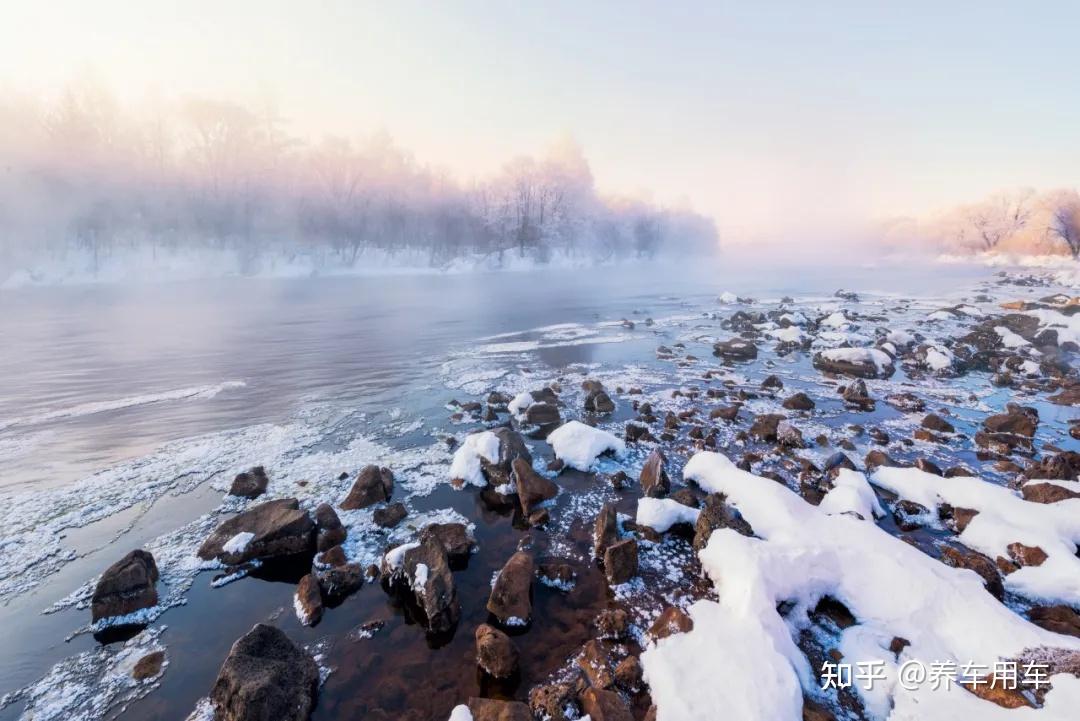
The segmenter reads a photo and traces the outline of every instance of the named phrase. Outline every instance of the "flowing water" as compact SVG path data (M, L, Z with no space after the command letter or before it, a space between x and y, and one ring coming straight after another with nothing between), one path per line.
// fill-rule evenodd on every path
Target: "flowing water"
M440 719L471 694L523 698L530 686L558 670L593 633L588 623L613 600L600 572L587 562L591 516L604 499L586 473L563 473L551 530L530 530L511 513L491 510L471 490L455 491L446 482L450 456L440 436L480 429L478 419L451 420L450 399L473 400L496 388L516 392L551 379L609 373L605 384L663 386L654 347L683 340L702 359L710 356L695 320L714 310L721 290L773 301L788 294L801 303L830 303L841 286L869 294L879 302L970 292L989 272L960 266L902 271L862 268L761 267L722 259L695 266L439 276L223 281L127 287L103 286L0 291L0 516L7 526L0 534L0 695L31 686L0 711L0 719L19 718L31 697L39 718L64 718L65 698L79 697L92 718L183 719L208 692L231 643L257 622L269 620L315 651L328 673L315 718ZM301 626L291 611L295 582L305 570L257 574L231 583L212 584L216 572L186 568L178 559L216 525L225 487L238 470L264 463L281 491L334 501L349 485L336 479L370 461L394 468L412 517L462 518L473 524L479 551L456 577L464 615L451 639L429 639L405 608L376 584L367 584L312 628ZM169 665L150 693L112 682L126 639L88 633L85 584L130 549L150 544L163 565L165 610L134 643L137 651L164 646ZM492 576L523 541L539 557L570 559L579 577L569 593L535 583L535 622L516 638L523 658L521 677L497 687L476 672L472 631L488 617L484 607ZM620 427L634 412L622 401L604 426ZM658 555L650 567L659 589L671 560ZM1060 434L1065 418L1050 409L1047 431ZM529 441L542 463L552 457L539 436ZM827 422L832 428L849 420L838 410ZM979 404L1001 403L1005 396L983 394ZM891 419L886 408L859 421ZM634 498L626 495L619 508L632 515ZM803 357L789 372L811 374ZM358 559L381 549L356 548Z

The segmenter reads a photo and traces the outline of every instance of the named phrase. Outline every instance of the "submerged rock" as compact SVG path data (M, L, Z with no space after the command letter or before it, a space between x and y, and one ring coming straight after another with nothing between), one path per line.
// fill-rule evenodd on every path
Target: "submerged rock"
M737 338L729 340L716 342L713 347L713 354L725 360L736 361L749 361L757 358L757 348L752 342Z
M91 599L92 620L96 623L99 619L126 615L142 609L154 607L158 602L158 595L156 589L159 573L152 554L140 548L129 553L108 568L98 581Z
M815 403L805 392L797 392L783 401L783 408L790 410L809 411L815 409Z
M485 698L470 698L468 702L468 709L471 715L471 721L534 721L530 707L524 703L515 701L507 701Z
M258 624L234 644L220 670L210 695L217 721L307 721L315 704L319 679L318 668L311 654L298 647L279 629L263 624Z
M260 504L222 523L204 542L198 551L198 556L206 560L219 560L228 565L237 565L255 559L265 559L315 552L315 524L306 512L300 510L297 498L270 501Z
M496 628L487 624L482 624L476 628L475 636L477 663L485 672L497 678L508 678L518 671L519 652L510 637Z
M386 467L381 468L375 465L369 465L361 469L347 497L341 502L340 507L345 510L353 510L365 508L380 502L389 500L393 494L394 480L393 473Z
M388 553L385 561L390 587L411 594L417 605L423 612L429 632L435 634L444 633L453 629L460 619L461 609L446 550L434 533L422 534L416 545L407 545L404 551Z

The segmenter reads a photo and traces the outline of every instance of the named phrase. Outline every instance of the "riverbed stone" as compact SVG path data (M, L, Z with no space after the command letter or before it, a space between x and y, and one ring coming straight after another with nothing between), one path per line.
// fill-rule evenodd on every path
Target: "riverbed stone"
M155 561L151 553L137 548L106 569L98 581L91 599L92 620L96 623L99 619L127 615L139 610L156 606L158 602L156 586L159 574Z
M234 644L220 670L210 695L217 721L307 721L315 704L319 680L318 668L311 654L294 644L284 632L272 626L258 624Z

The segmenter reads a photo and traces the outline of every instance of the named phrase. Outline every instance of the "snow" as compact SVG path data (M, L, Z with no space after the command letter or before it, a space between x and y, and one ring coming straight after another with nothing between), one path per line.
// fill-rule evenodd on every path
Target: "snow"
M836 311L821 321L820 325L838 330L844 330L849 328L851 324L846 315L841 311Z
M887 335L886 339L898 347L904 347L912 345L916 342L915 336L904 330L891 330Z
M240 553L245 550L255 534L251 532L240 532L229 539L222 547L223 551L227 553Z
M864 474L850 469L841 468L834 481L833 488L827 492L818 507L822 512L831 515L850 513L867 520L884 516L885 513Z
M293 602L294 613L301 624L305 626L311 625L311 619L304 608L298 593L294 593Z
M410 550L419 547L419 542L409 542L397 546L386 552L384 558L387 568L393 571L397 571L401 569L405 553Z
M528 407L534 403L534 399L530 391L525 391L518 394L512 399L508 405L508 409L510 413L519 419L523 418Z
M489 430L468 435L454 455L450 470L450 479L460 479L469 484L484 487L487 483L481 469L481 458L494 464L498 459L500 441L497 435Z
M957 538L961 543L994 559L998 556L1009 558L1007 546L1014 542L1041 547L1049 556L1041 566L1028 566L1003 577L1006 588L1024 597L1051 603L1080 604L1080 559L1075 554L1076 545L1080 540L1080 499L1070 499L1052 504L1041 504L1026 501L1013 490L971 477L950 478L945 484L940 477L912 468L879 468L873 475L873 483L935 511L942 503L980 511Z
M699 557L716 590L716 600L700 600L689 609L695 627L689 633L673 635L649 647L640 657L660 721L713 721L717 709L743 721L798 721L801 717L803 688L812 691L818 686L806 657L791 639L808 625L807 613L824 594L836 598L850 609L860 623L841 632L839 647L846 663L881 662L887 677L862 697L875 717L907 721L951 721L958 718L999 719L1068 719L1080 701L1080 679L1058 673L1042 710L1004 710L957 686L934 690L929 682L909 690L896 682L899 664L914 659L927 667L936 662L992 664L1003 658L1018 658L1024 650L1047 646L1080 650L1080 639L1055 634L1033 625L996 600L973 572L947 566L874 525L843 514L832 516L776 482L740 470L722 454L701 451L687 463L683 476L710 492L722 492L752 526L756 537L745 537L728 528L715 531ZM887 647L895 635L911 641L897 660ZM934 478L940 488L958 480ZM785 600L786 616L776 609Z
M926 320L931 322L950 321L955 319L954 314L943 310L938 310L928 315Z
M1042 328L1050 328L1057 331L1059 344L1071 341L1080 345L1080 312L1069 316L1054 310L1046 309L1038 309L1025 313L1039 319Z
M417 563L414 572L412 590L417 593L422 593L428 579L429 569L427 565L423 563Z
M925 363L931 369L938 372L952 368L954 357L951 351L946 348L934 346L927 349Z
M473 717L468 706L461 703L452 710L448 721L473 721Z
M767 331L766 334L782 343L790 343L794 344L801 343L804 337L802 330L797 326L794 325L786 327Z
M589 471L597 457L609 451L621 456L626 450L625 442L610 433L587 425L577 421L570 421L550 433L547 440L554 450L557 457L569 466L582 471Z
M881 372L892 366L892 359L883 351L872 348L835 348L822 351L822 355L825 359L833 361L844 361L861 364L873 364Z
M638 525L648 526L661 533L668 531L675 524L682 523L695 524L700 514L699 510L685 505L671 499L664 499L644 497L638 500L636 519Z
M1013 349L1023 347L1030 344L1025 339L1004 326L996 326L994 329L1001 339L1004 347Z
M732 293L729 291L724 291L718 298L718 302L722 304L734 304L738 302L738 298L736 294Z

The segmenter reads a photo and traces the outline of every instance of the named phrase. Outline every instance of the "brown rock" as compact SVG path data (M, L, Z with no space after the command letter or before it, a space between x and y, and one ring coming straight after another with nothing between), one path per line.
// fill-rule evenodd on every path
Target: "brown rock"
M568 721L579 718L579 709L574 686L569 683L553 683L533 688L529 693L529 704L536 718L545 718L551 721Z
M204 542L198 552L199 557L206 560L217 559L228 565L237 565L257 558L263 559L315 552L315 524L306 512L299 510L299 502L294 498L269 501L255 506L222 523ZM242 533L251 533L251 537L243 547L225 551L225 545Z
M417 605L424 613L428 632L436 634L449 632L456 626L460 618L460 605L453 576L449 566L449 558L445 548L435 533L422 532L417 546L405 550L397 567L386 566L383 574L388 576L390 587L398 592L411 594Z
M487 604L488 611L494 615L500 624L507 626L523 626L531 621L531 595L534 564L531 555L524 551L517 551L507 562L498 574Z
M615 404L605 390L601 388L590 391L587 395L584 402L585 410L594 413L612 413L615 409Z
M562 420L557 406L552 403L540 402L531 404L525 411L526 423L543 426L559 424Z
M322 503L315 510L313 514L317 532L317 551L323 551L343 543L347 536L347 532L333 508L328 503Z
M158 650L150 653L142 657L137 661L132 670L132 676L135 680L140 681L156 677L160 674L165 661L165 655L164 651Z
M814 409L815 405L814 401L805 393L801 392L797 392L785 400L782 405L785 409L803 411L809 411Z
M713 409L710 413L710 419L714 420L719 419L730 422L734 421L737 417L740 407L739 405L733 405L729 406L721 406Z
M1062 486L1050 483L1027 483L1021 489L1024 500L1031 502L1047 504L1054 503L1074 498L1080 498L1080 493L1075 492Z
M595 557L602 558L608 546L618 541L619 537L617 515L614 504L606 503L597 516L594 526L594 539L593 548Z
M756 417L749 431L750 435L766 442L775 442L777 439L777 429L780 421L784 420L784 416L777 414L764 414Z
M611 688L614 684L614 677L612 673L611 666L607 653L599 641L595 640L590 640L583 646L581 655L577 659L578 666L582 670L590 685L597 688L606 689Z
M249 498L253 499L264 493L268 484L268 479L263 466L257 466L235 476L229 491L229 495Z
M679 608L674 606L668 606L659 616L648 629L648 635L655 641L677 633L685 633L690 631L694 628L693 620L683 611Z
M622 660L615 666L614 675L615 682L621 688L630 693L636 693L641 688L643 671L638 657L631 655Z
M670 481L665 468L665 457L660 449L654 449L647 458L642 469L639 480L644 495L653 498L659 498L667 495L670 490Z
M593 721L633 721L633 716L626 704L618 694L612 691L590 687L583 692L580 697L582 709Z
M721 341L714 343L713 350L713 354L726 360L735 361L745 361L754 360L757 356L757 351L756 347L752 342L739 338L736 338L725 341Z
M107 569L98 581L91 599L92 620L96 622L103 618L122 616L157 605L158 597L156 586L159 575L153 556L149 552L139 549L130 552Z
M971 570L978 574L983 579L985 588L994 596L1000 600L1004 595L1004 588L997 568L993 561L986 556L964 546L958 544L943 546L941 560L949 566Z
M331 605L339 603L362 586L363 582L363 571L357 563L344 563L327 568L316 570L316 576L324 599Z
M638 551L636 539L630 538L609 545L605 550L604 559L605 574L609 583L615 585L625 583L638 574Z
M263 624L258 624L234 644L220 671L210 695L217 721L307 721L315 704L319 679L318 669L311 655L297 646L279 629Z
M864 381L860 379L852 382L845 388L842 397L846 405L862 410L869 411L873 410L875 406L875 402L870 396Z
M407 509L403 503L398 502L376 509L373 514L373 520L376 525L385 528L391 528L397 526L408 514Z
M1039 566L1044 563L1048 556L1042 548L1037 546L1028 546L1019 542L1015 542L1008 545L1007 550L1012 561L1021 567L1026 566Z
M468 705L473 721L534 721L529 706L524 703L515 701L506 701L484 698L474 698L469 698Z
M730 528L745 536L753 536L753 530L737 510L726 503L726 498L723 494L715 493L706 497L702 510L695 525L695 533L693 541L693 549L698 550L704 549L714 530L721 528Z
M512 479L515 484L523 513L527 516L535 505L555 497L558 492L558 486L554 483L536 472L532 467L530 463L519 457L512 461Z
M606 609L596 618L596 625L599 637L605 639L617 640L624 638L627 632L629 624L629 617L626 611L622 609Z
M394 480L393 473L387 468L383 468L373 465L369 465L361 469L347 497L341 502L340 507L345 510L352 510L365 508L380 502L389 500L393 492Z
M948 433L955 433L955 427L950 423L937 414L931 413L925 416L921 422L921 426L926 429L933 431Z
M482 624L476 628L475 634L477 663L485 672L497 678L509 678L517 671L519 656L518 650L509 636L494 627L487 624Z
M300 580L295 595L295 602L299 619L303 625L314 626L321 620L324 610L320 586L317 579L313 574L309 573Z
M1080 638L1080 613L1066 605L1033 607L1028 614L1031 621L1044 629L1061 634Z

